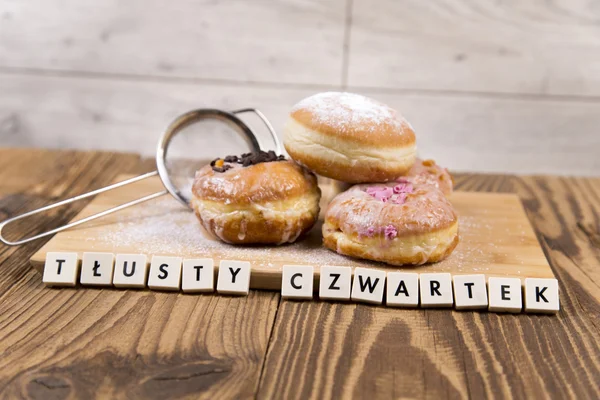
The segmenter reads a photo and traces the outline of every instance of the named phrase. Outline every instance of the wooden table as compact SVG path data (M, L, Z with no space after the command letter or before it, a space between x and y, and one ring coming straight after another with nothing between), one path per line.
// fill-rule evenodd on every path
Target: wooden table
M560 284L561 310L556 316L517 315L439 310L401 310L357 304L282 301L277 292L255 291L241 298L212 295L193 296L143 291L80 289L46 289L39 274L30 268L28 258L44 244L44 240L19 247L0 246L0 392L2 397L61 398L69 396L119 398L143 397L268 398L366 398L435 397L600 398L600 179L464 174L457 176L458 190L512 192L519 194ZM0 149L0 219L107 184L119 173L147 171L153 165L135 155L109 153ZM45 228L68 222L86 203L80 201L37 220ZM11 231L30 234L38 228L30 221L16 225Z

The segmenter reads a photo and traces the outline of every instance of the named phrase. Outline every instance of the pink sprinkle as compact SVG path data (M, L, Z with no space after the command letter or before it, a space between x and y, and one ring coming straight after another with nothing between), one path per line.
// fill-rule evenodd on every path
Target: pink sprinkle
M369 236L373 236L375 231L374 227L369 227L367 230L367 235Z
M393 189L394 193L410 193L413 191L413 187L412 184L408 183L400 183L394 187Z
M397 231L395 227L391 225L389 225L385 227L384 232L386 238L392 240L390 239L394 239L397 235Z
M393 193L393 189L388 187L386 187L382 189L382 192L388 197L390 197Z
M378 188L374 187L369 187L367 188L366 189L366 193L372 196L374 196L375 193L378 192Z
M370 187L365 190L368 194L377 199L383 202L384 202L388 201L393 194L393 189L389 187Z

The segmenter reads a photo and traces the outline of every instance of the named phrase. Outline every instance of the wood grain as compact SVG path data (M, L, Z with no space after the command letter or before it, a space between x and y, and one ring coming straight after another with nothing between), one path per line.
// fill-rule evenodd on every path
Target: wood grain
M168 397L245 398L254 397L279 298L277 293L252 292L249 297L235 298L220 296L187 296L145 291L53 290L44 287L37 272L31 270L26 261L43 243L36 242L19 248L0 246L0 355L0 397L7 398L129 398L133 397L160 398ZM147 168L138 164L139 157L130 155L19 150L0 150L0 163L8 168L0 168L0 209L2 218L106 184L119 172ZM45 225L64 223L83 207L86 203L75 203L41 221ZM33 224L29 221L14 227L20 233L31 233Z
M299 2L284 0L260 2L187 2L167 8L139 0L124 5L113 0L91 10L84 1L5 1L0 4L0 115L0 139L4 145L130 151L153 155L156 139L171 120L189 109L201 106L231 108L252 106L261 108L280 131L291 106L305 96L322 91L344 89L370 95L397 107L416 128L422 153L457 171L468 171L597 176L600 172L599 149L600 102L598 1L538 0L517 4L495 1L438 0L433 2L344 0ZM212 144L216 152L224 152L233 136L220 131Z
M178 116L187 111L198 108L218 108L229 110L250 107L258 108L267 115L277 130L281 130L291 107L301 99L314 93L313 89L255 87L251 85L224 84L220 83L133 81L121 79L91 79L87 77L67 77L0 74L0 90L4 95L0 97L0 137L4 145L55 148L70 148L129 151L149 156L154 156L158 139L169 124ZM247 151L247 145L237 134L222 123L204 122L193 127L187 128L178 135L173 144L173 150L183 156L211 158L216 154ZM254 127L265 146L272 146L268 138L268 133L260 121L249 114L240 117Z
M598 398L600 374L600 289L596 281L600 265L600 249L578 226L578 221L587 221L598 234L599 179L569 179L545 177L518 177L471 174L457 177L460 190L514 192L520 195L559 280L561 293L561 310L556 317L521 315L516 316L437 310L395 310L364 305L282 301L269 349L259 391L259 398L373 398L424 397L475 398L490 397L513 398Z
M120 170L127 170L138 163L139 156L131 155L118 155L98 152L80 153L71 151L49 152L41 150L7 149L0 149L0 220L4 219L80 193L109 183ZM27 220L22 220L8 226L2 233L13 239L32 235L65 223L80 211L91 199L89 199L47 212ZM19 247L8 247L0 244L0 261L3 273L0 277L0 295L10 288L13 283L26 275L30 270L26 265L29 257L43 245L45 241L38 241Z
M26 261L42 242L16 248L0 247L0 397L12 398L121 397L147 397L266 398L419 397L482 398L599 398L600 370L600 290L597 282L600 263L599 233L600 179L465 174L457 175L457 186L466 191L518 193L560 283L561 309L557 316L509 315L441 310L400 310L356 304L283 301L277 309L278 294L253 291L249 298L232 298L220 296L191 296L143 291L45 289L38 274L27 267ZM136 165L137 156L88 153L11 150L0 150L0 218L106 183L125 170L140 172L152 166L148 161ZM84 204L75 204L42 223L61 223L72 217ZM27 223L18 230L33 230Z
M447 0L429 2L406 0L387 0L374 3L368 0L353 0L348 80L350 86L372 87L434 91L477 92L595 96L600 95L600 77L597 71L600 64L600 26L598 18L598 3L594 1L584 2L567 0L519 2Z
M345 0L322 2L314 0L301 2L286 0L247 2L184 1L170 7L141 0L128 1L127 5L115 0L104 1L101 6L76 0L54 1L33 0L25 2L3 2L0 12L0 67L13 67L43 70L81 71L122 75L200 78L216 80L257 81L284 83L340 84L344 24Z
M304 239L288 246L272 247L239 247L223 244L200 228L196 217L172 198L167 196L127 209L77 228L57 234L30 258L32 265L43 272L47 252L77 252L80 260L86 251L128 254L146 254L149 262L153 255L189 258L212 257L217 265L224 259L251 261L252 268L250 288L280 290L283 265L313 265L317 278L323 265L375 268L388 271L415 271L413 266L397 267L337 255L322 246L321 226L324 212L329 202L339 192L332 180L322 180L320 185L323 195L321 201L321 215L318 223ZM459 214L460 242L452 255L443 261L418 267L420 273L485 274L486 278L493 276L525 278L554 278L553 274L535 236L517 196L506 194L491 194L456 191L449 198ZM159 178L151 178L97 196L74 220L80 219L163 189ZM123 181L131 176L118 176L117 181Z
M270 119L277 131L281 132L290 109L294 103L325 88L269 88L230 84L137 81L67 77L0 74L0 91L5 95L0 97L0 137L4 145L131 151L153 157L158 138L169 123L180 114L194 108L209 107L229 110L251 106L261 109ZM474 170L485 172L546 173L564 175L596 175L600 173L600 161L597 156L600 140L597 129L600 124L600 102L576 102L559 99L539 99L395 93L349 88L388 104L401 112L415 128L420 153L455 171ZM181 155L212 158L217 154L246 151L242 139L221 124L201 124L182 133L175 145ZM244 117L256 130L266 146L271 145L265 129L256 118Z
M414 127L421 156L435 159L439 163L454 170L486 172L490 173L509 172L520 174L548 174L597 176L600 172L600 158L596 156L600 146L600 135L598 135L596 118L600 118L600 102L576 102L550 98L540 99L507 97L503 98L486 96L434 95L422 93L382 93L372 90L362 92L387 104L401 112Z

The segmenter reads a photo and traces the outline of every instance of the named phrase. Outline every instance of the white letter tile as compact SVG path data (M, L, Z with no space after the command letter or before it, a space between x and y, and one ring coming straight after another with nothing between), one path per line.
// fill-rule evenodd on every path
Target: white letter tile
M350 300L351 293L352 267L336 266L322 266L320 270L319 295L320 299L329 300Z
M82 285L105 286L112 286L114 266L114 254L110 253L90 252L83 252L80 282Z
M417 307L419 303L419 273L389 272L387 272L387 288L386 303L388 306L401 307Z
M78 254L69 252L47 252L43 275L43 283L47 286L63 286L72 287L76 286L79 270Z
M551 278L525 278L525 311L529 313L555 313L559 311L559 297L558 280Z
M147 256L143 254L117 254L116 257L113 281L113 286L120 288L145 288L148 273Z
M484 309L488 307L488 298L485 277L483 274L477 274L473 275L454 275L453 278L454 287L455 307L457 310L480 309Z
M201 258L199 259L185 259L183 262L183 269L182 288L184 292L192 293L195 292L214 292L214 260L210 258Z
M354 271L354 277L352 287L352 293L351 297L353 301L358 301L375 304L382 304L386 277L386 272L384 271L374 269L357 267Z
M452 279L450 273L423 273L419 275L420 283L421 307L452 307L453 301Z
M250 262L244 261L222 260L219 265L217 287L217 291L223 294L244 295L248 295L249 291L251 264L250 266Z
M503 312L520 313L522 309L521 280L517 278L491 277L488 280L489 304L488 310L494 312Z
M282 269L282 285L281 294L283 298L300 299L313 299L313 289L314 267L305 265L284 265Z
M153 255L150 266L150 272L148 282L149 288L155 290L171 290L176 291L180 289L181 278L182 258L180 257L159 256Z

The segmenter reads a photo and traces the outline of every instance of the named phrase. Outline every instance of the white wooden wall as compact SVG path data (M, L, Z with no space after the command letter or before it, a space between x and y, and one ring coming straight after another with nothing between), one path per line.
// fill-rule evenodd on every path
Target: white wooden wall
M591 175L600 175L600 1L566 0L545 1L399 0L158 1L154 0L0 0L0 145L119 150L153 154L156 140L166 125L179 114L196 107L259 107L280 130L291 105L314 92L343 89L369 95L395 107L415 126L421 156L432 157L454 170ZM197 154L210 155L224 150L229 139L213 142L212 153L200 148Z

